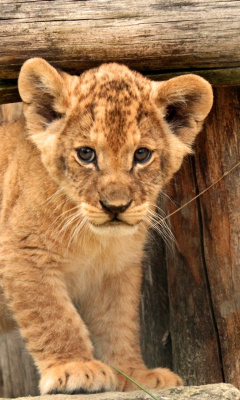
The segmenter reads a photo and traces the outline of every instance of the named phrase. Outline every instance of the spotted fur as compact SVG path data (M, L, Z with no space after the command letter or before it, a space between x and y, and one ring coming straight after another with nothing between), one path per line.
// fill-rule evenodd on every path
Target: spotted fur
M184 156L191 152L191 145L212 105L212 91L210 85L202 78L192 75L183 76L164 82L153 82L122 65L107 64L86 72L79 77L60 72L41 59L31 59L23 65L19 79L19 89L24 105L24 118L18 122L5 124L0 129L1 228L0 233L0 301L1 327L6 330L18 325L41 375L40 387L41 393L66 392L70 393L109 390L133 390L135 386L113 370L110 365L118 367L148 389L182 385L182 379L169 370L162 368L148 370L142 359L139 341L139 320L138 313L141 282L141 261L148 228L152 223L156 224L155 205L159 192L179 168ZM92 148L96 157L93 162L86 162L79 157L79 148ZM148 149L148 157L142 164L136 160L137 149Z

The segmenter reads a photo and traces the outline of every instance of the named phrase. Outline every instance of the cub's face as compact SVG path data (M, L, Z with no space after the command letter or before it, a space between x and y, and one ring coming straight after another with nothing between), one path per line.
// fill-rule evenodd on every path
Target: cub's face
M23 100L26 104L25 111L29 136L40 150L43 163L52 177L79 208L93 231L101 233L115 229L129 233L133 232L142 221L150 221L153 209L159 192L163 186L180 167L183 157L191 151L191 145L212 105L212 91L210 85L200 77L189 75L158 83L149 80L123 66L116 64L106 64L97 69L91 70L76 78L57 71L42 59L32 59L25 63L19 76L19 89Z

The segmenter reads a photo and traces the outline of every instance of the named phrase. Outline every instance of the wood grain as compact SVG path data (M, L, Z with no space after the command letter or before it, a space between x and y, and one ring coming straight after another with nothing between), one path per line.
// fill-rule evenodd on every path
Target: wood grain
M240 24L240 1L213 1L199 0L195 1L169 0L162 1L156 0L139 0L135 1L121 0L99 0L83 1L69 0L41 1L5 0L0 2L0 79L13 79L17 77L20 67L25 60L31 57L41 56L60 68L77 73L105 62L118 61L126 64L135 69L142 71L157 71L184 70L206 68L227 68L240 66L240 48L239 44Z
M35 396L39 395L38 384L39 377L35 367L34 366L33 361L26 349L23 341L17 332L6 335L0 335L0 397L14 398L26 395L30 395Z
M221 361L218 343L218 337L211 308L211 301L202 252L201 221L200 222L197 203L195 202L171 218L172 230L176 238L177 244L170 249L166 248L170 310L170 327L173 351L173 369L183 377L185 385L214 383L224 381L221 369ZM168 194L179 206L191 199L196 195L195 173L191 158L187 158L182 168L169 185ZM176 205L169 201L169 213L176 209Z
M154 368L159 366L172 368L172 348L171 343L169 305L168 295L167 272L165 256L165 247L163 241L155 231L150 231L149 238L145 250L145 256L143 264L143 279L140 314L141 316L141 339L142 351L144 360L149 368ZM163 203L159 201L159 207Z
M225 380L240 388L240 262L240 166L203 196L200 199L204 255L208 277L214 313L218 334ZM240 88L219 88L215 93L215 103L206 128L206 136L199 137L198 148L196 155L196 164L198 187L199 192L206 187L224 173L231 169L240 160Z
M167 252L167 256L172 343L173 347L173 365L189 384L196 384L223 381L231 383L239 388L240 384L240 250L239 242L240 232L240 168L238 168L197 200L172 217L171 222L179 247ZM240 149L240 88L215 88L215 103L204 129L197 139L195 159L186 160L180 172L176 175L169 188L168 194L176 200L180 206L212 184L239 161ZM169 201L169 212L177 208Z

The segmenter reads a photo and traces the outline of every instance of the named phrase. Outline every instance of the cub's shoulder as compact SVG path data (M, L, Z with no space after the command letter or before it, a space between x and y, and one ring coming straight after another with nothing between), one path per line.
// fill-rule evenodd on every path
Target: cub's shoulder
M25 119L23 118L17 121L9 122L3 122L0 126L0 172L3 173L7 168L9 163L20 158L24 160L26 158L31 154L32 143L26 139L26 126Z

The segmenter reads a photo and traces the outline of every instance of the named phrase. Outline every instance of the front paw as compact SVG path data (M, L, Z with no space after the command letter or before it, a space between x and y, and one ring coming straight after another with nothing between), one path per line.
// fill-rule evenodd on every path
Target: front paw
M84 362L71 362L52 367L43 373L40 383L40 390L41 394L54 393L94 393L98 392L116 390L117 386L117 380L115 375L111 368L102 362L95 360Z
M166 368L157 368L151 370L145 369L147 370L134 370L130 373L130 377L143 387L147 389L159 389L177 386L183 386L183 382L181 378L170 370ZM137 390L137 386L127 379L124 386L123 391Z

